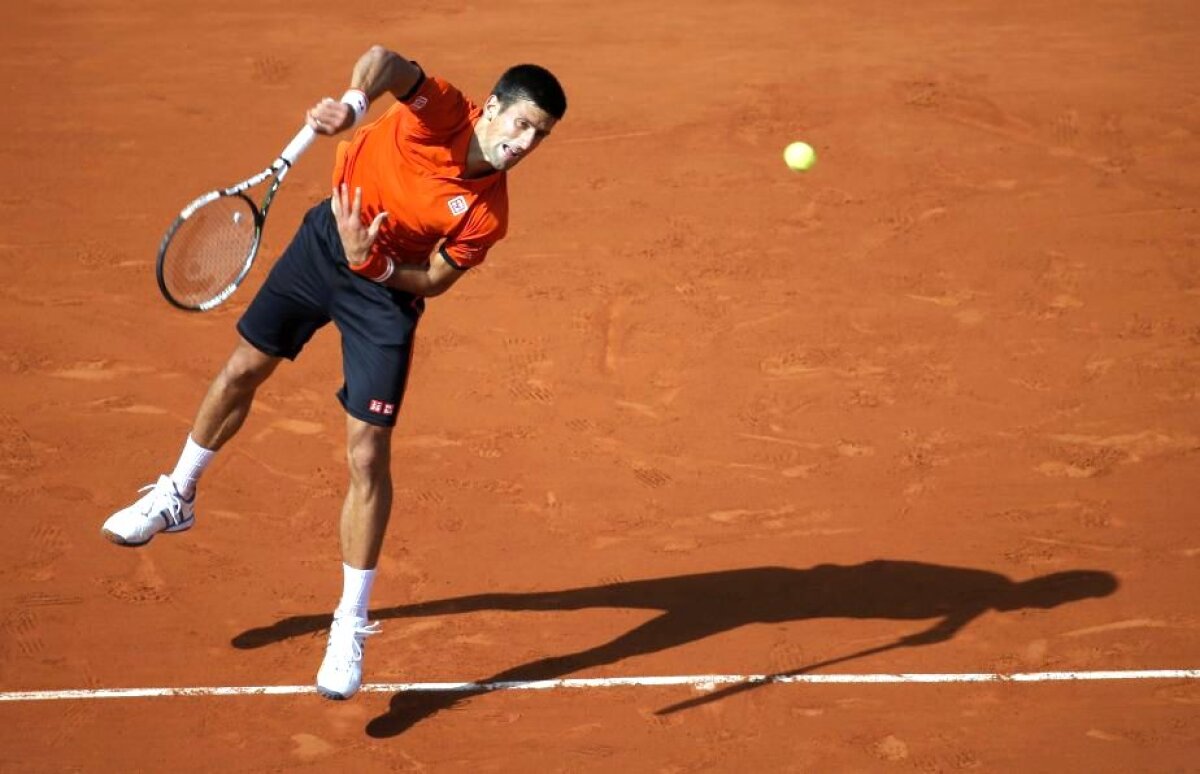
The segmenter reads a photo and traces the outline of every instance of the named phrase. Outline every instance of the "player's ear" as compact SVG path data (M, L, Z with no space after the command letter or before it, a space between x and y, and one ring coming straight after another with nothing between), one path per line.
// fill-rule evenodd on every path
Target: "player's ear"
M484 115L489 121L494 119L500 111L500 105L498 97L492 93L487 99L484 106Z

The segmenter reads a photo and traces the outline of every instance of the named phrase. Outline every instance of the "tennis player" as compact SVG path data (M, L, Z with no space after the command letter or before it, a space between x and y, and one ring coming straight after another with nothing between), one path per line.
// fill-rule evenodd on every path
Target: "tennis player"
M338 145L332 177L333 196L310 209L294 237L238 323L239 342L205 394L175 469L144 489L143 497L105 520L102 534L121 546L143 546L159 533L179 533L194 526L197 482L213 457L242 427L257 391L284 358L294 360L315 332L332 320L342 336L344 383L337 395L346 414L349 487L341 513L340 531L344 584L342 598L335 608L325 656L317 675L318 693L330 699L349 699L361 686L363 641L379 628L368 620L368 601L392 503L389 445L408 377L414 333L428 297L445 293L505 235L508 221L506 174L537 149L566 112L566 95L555 77L541 66L522 64L505 71L481 107L443 79L426 75L419 65L381 46L373 46L354 65L349 89L341 100L323 99L306 113L307 124L320 134L334 136L354 127L373 100L390 91L397 101L378 120L363 126Z

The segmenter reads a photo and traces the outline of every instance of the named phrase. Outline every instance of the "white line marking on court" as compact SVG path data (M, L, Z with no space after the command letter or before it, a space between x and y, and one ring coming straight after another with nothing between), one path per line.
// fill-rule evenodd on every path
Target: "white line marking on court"
M532 681L407 683L375 683L362 685L362 692L463 693L481 693L509 690L539 690L688 685L700 691L711 691L718 685L741 684L837 684L960 683L1011 682L1017 683L1120 680L1200 680L1200 669L1183 670L1066 671L1017 673L881 674L733 675L693 675L608 678L574 678ZM151 688L0 692L0 702L129 698L254 695L287 695L316 693L312 685L288 686L252 686Z

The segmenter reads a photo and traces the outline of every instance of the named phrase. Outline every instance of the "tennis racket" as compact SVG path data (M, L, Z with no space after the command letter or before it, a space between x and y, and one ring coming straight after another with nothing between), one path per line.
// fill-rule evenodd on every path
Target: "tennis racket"
M786 678L802 675L822 668L911 645L910 638L902 638L893 642L859 651L851 654L808 665L789 672L760 676L735 684L705 695L685 700L656 711L656 715L667 715L702 705L772 683L781 682Z
M259 248L264 224L273 198L288 172L298 158L312 143L316 135L310 127L304 126L266 170L230 187L205 193L184 207L164 235L157 254L156 273L160 290L168 302L181 309L191 311L209 311L229 298L249 273ZM258 205L249 194L251 189L266 183L266 189Z

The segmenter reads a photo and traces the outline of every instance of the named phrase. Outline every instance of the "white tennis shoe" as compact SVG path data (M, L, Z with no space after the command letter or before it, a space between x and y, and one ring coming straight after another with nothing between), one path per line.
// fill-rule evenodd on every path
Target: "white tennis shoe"
M340 615L336 611L331 627L325 656L317 674L316 684L317 692L326 699L339 700L349 699L358 692L362 682L363 641L369 636L379 633L380 623L368 623L366 618L352 615Z
M111 541L120 545L135 547L146 544L159 532L180 532L191 528L195 522L194 511L195 494L191 499L184 499L177 491L169 476L161 475L156 483L142 488L143 496L133 504L111 515L105 522L102 529L103 535Z

